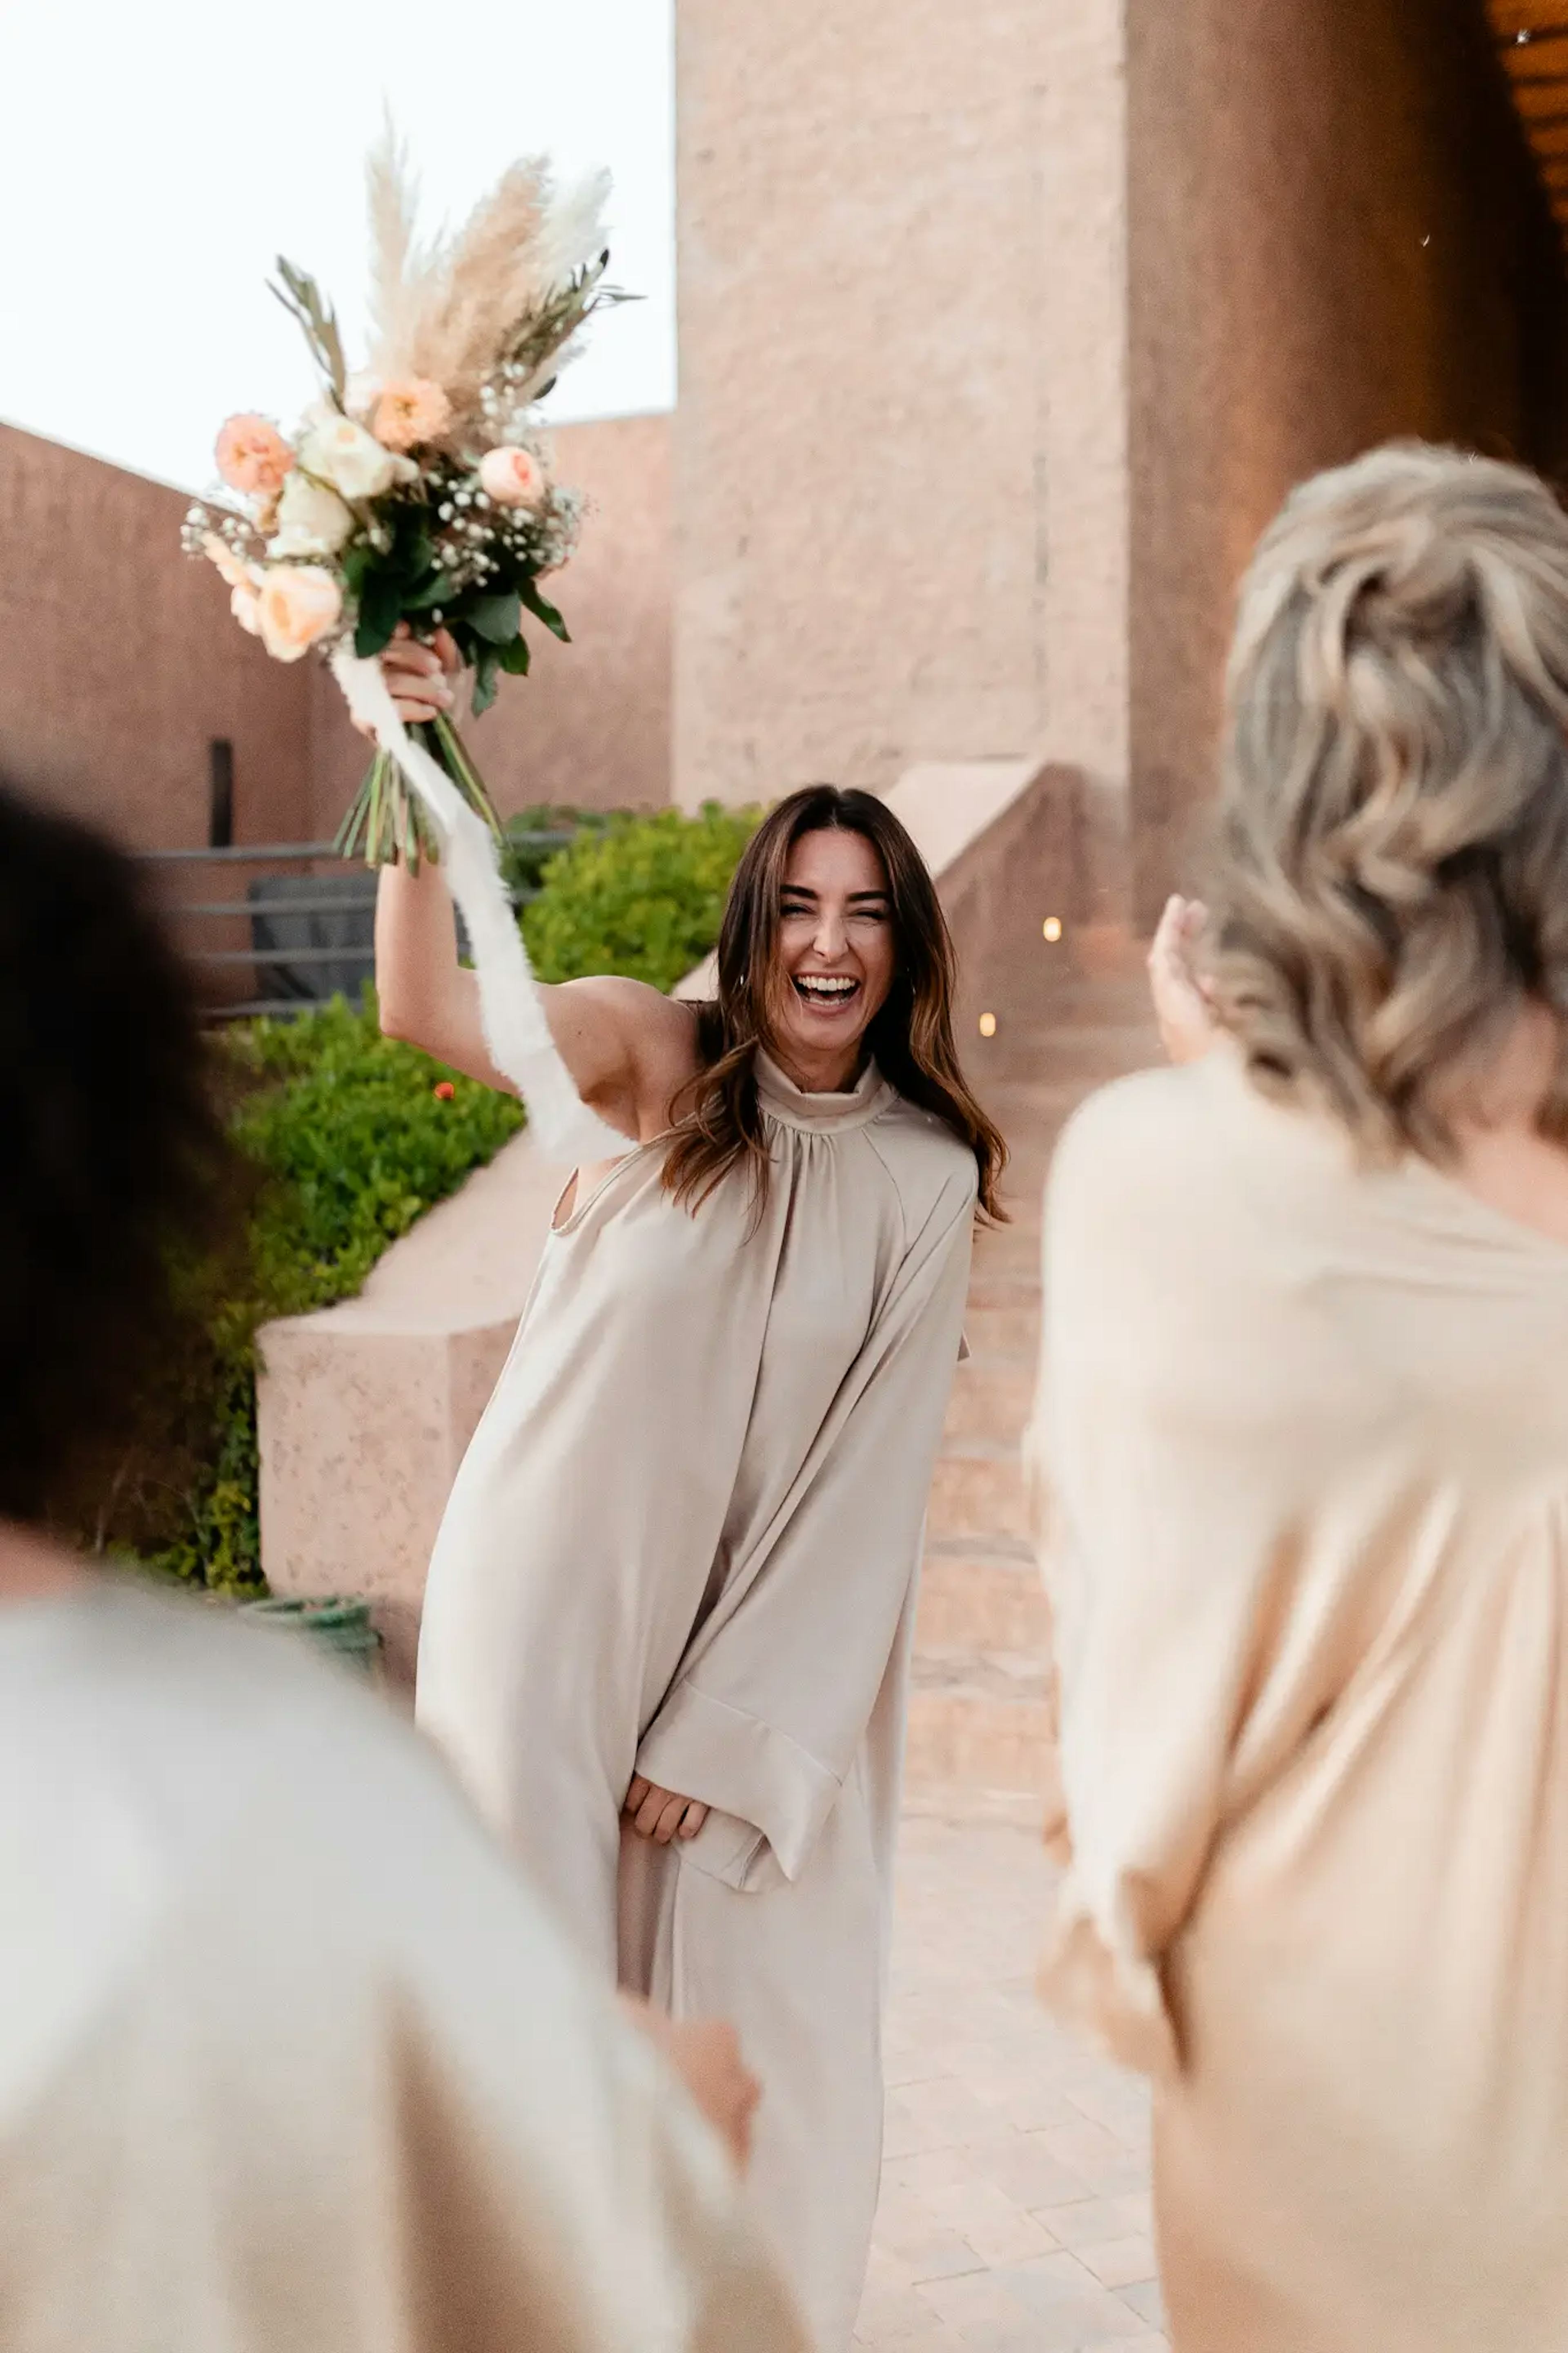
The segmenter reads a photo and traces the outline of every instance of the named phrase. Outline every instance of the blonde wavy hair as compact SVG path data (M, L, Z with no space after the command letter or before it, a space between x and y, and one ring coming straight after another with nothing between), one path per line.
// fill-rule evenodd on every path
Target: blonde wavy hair
M1538 1122L1545 1134L1568 1137L1568 518L1539 479L1512 466L1422 445L1394 445L1303 485L1263 538L1245 583L1227 683L1226 751L1211 907L1214 995L1220 1022L1238 1039L1253 1080L1273 1094L1323 1103L1348 1127L1366 1158L1386 1162L1412 1148L1436 1161L1452 1155L1455 1099L1531 999L1559 1017L1558 1071Z

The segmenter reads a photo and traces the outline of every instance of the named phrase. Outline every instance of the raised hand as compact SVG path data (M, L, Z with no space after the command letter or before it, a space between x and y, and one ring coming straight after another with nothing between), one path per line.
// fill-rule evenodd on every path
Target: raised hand
M1209 987L1198 972L1194 956L1208 918L1203 902L1173 896L1166 903L1147 959L1153 1006L1164 1050L1173 1063L1182 1064L1200 1059L1211 1049L1217 1033Z
M383 671L400 718L408 726L421 723L452 709L455 699L452 683L461 669L458 649L448 632L440 628L428 645L414 638L406 622L399 622L393 639L381 655Z
M658 1844L668 1844L675 1838L689 1839L696 1836L708 1818L708 1805L661 1788L639 1775L634 1777L625 1800L624 1811L638 1834Z
M758 2080L744 2064L735 2030L723 2021L676 2021L638 1997L623 1991L620 1998L625 2011L673 2066L700 2111L724 2139L738 2170L744 2172L750 2159L752 2119L763 2091Z

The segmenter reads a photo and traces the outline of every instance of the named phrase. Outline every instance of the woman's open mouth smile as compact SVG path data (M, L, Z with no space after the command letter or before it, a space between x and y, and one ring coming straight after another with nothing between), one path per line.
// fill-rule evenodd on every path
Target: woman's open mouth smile
M798 999L816 1016L834 1015L843 1012L855 1003L861 992L862 983L858 977L846 975L792 975L792 985Z

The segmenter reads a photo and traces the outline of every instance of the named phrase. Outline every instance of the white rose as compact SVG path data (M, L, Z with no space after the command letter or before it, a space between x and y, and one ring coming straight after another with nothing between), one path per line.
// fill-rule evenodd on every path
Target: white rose
M268 554L272 559L330 556L342 547L354 531L354 517L335 492L296 470L287 478L279 501L277 535L268 543Z
M314 420L298 455L300 468L328 483L346 500L375 499L386 491L395 480L407 479L406 461L400 461L353 418L334 413L318 421Z

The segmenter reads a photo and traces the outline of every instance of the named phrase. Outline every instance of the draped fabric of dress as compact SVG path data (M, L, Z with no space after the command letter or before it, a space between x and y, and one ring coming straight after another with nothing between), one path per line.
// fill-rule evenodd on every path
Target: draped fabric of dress
M1032 1442L1048 1515L1047 1569L1056 1601L1068 1865L1043 1978L1049 1996L1156 2079L1155 2189L1161 2254L1177 2353L1560 2353L1568 2343L1568 1250L1493 1211L1425 1162L1366 1173L1329 1120L1267 1102L1226 1047L1194 1070L1140 1076L1093 1100L1063 1139L1047 1202L1044 1376Z
M805 2353L805 2335L750 2223L724 2152L643 2038L628 2026L408 1727L277 1632L247 1631L199 1605L107 1587L0 1608L0 2337L8 2353Z
M730 2017L764 2087L752 2173L758 2201L826 2353L848 2342L876 2200L882 2107L879 2025L913 1595L930 1476L961 1337L976 1181L973 1154L868 1070L852 1094L806 1095L764 1060L758 1073L773 1176L759 1219L748 1176L731 1176L693 1212L663 1190L658 1145L630 1153L552 1233L511 1355L458 1475L432 1561L419 1652L418 1717L598 1967L682 2014ZM658 1850L620 1829L621 1804L635 1771L713 1808L694 1841Z

